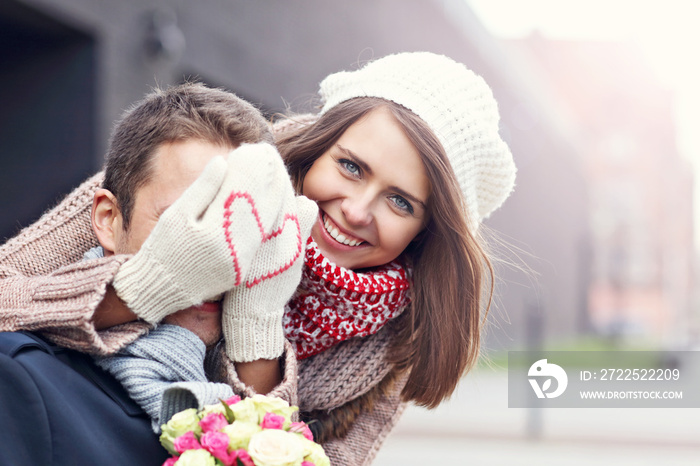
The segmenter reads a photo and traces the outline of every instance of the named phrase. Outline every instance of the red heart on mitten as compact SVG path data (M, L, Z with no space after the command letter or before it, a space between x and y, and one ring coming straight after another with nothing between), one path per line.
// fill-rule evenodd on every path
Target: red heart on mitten
M241 273L236 242L242 238L235 238L231 231L231 217L234 212L234 202L238 199L242 199L248 204L260 235L261 244L256 257L267 258L267 263L254 263L251 267L250 273L246 278L246 286L250 288L289 269L299 257L302 251L302 241L300 227L297 215L289 213L285 214L280 226L267 232L261 220L255 201L248 192L234 192L229 195L224 205L224 229L226 241L233 258L235 271L237 276L235 286L241 283ZM291 224L290 228L286 227Z

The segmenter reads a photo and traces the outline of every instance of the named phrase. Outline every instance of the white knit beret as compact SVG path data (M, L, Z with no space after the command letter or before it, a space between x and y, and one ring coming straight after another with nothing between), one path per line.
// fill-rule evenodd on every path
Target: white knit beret
M516 170L511 152L498 133L499 115L497 105L490 88L482 78L464 66L447 57L427 52L413 52L386 56L371 62L357 70L333 73L320 83L320 94L323 104L321 115L343 101L358 97L379 97L395 102L412 111L426 122L441 142L464 195L468 210L468 223L476 229L480 221L488 216L503 203L513 189Z

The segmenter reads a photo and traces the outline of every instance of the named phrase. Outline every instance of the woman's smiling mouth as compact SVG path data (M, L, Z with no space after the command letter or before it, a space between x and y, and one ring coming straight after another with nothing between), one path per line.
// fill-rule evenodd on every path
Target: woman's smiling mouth
M347 234L341 233L338 228L328 216L324 212L322 216L324 228L333 239L339 243L349 246L353 247L361 245L364 241L361 239L353 237Z

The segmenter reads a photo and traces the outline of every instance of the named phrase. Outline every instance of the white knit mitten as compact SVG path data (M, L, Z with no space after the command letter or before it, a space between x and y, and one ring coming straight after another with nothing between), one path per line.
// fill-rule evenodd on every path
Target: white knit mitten
M279 181L284 203L266 236L252 263L244 284L228 292L224 298L222 324L225 341L226 354L235 362L245 362L260 359L276 359L283 353L285 338L282 323L284 307L298 286L301 276L305 246L318 213L316 203L303 196L295 197L289 178Z
M157 323L169 314L215 298L241 283L248 272L255 253L261 245L260 221L271 223L283 202L273 184L280 166L284 167L277 150L267 144L242 145L230 153L227 158L217 157L210 162L200 176L161 216L153 230L138 252L120 268L115 277L113 285L118 295L135 314L150 323Z

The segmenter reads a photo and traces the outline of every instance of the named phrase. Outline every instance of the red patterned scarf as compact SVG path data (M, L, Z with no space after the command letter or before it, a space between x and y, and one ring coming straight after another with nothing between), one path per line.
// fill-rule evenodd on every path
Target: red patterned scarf
M408 292L410 285L406 269L396 261L374 268L370 271L359 273L336 265L324 257L315 242L310 239L306 248L304 268L300 285L285 310L284 327L286 337L295 347L298 359L303 359L323 351L340 342L353 337L364 337L375 333L387 322L401 313L409 302Z

